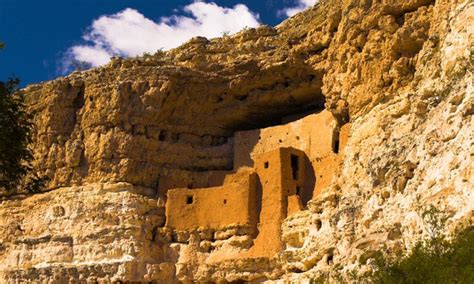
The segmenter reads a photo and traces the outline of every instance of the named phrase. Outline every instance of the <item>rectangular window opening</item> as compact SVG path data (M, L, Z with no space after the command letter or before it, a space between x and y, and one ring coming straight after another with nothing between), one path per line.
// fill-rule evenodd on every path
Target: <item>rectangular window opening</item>
M339 152L340 143L339 139L336 139L334 143L333 150L334 153L338 154Z
M269 162L265 162L264 165L265 170L266 169L269 168Z
M291 162L292 174L293 180L298 180L299 172L299 157L295 155L291 155Z
M297 186L296 189L296 195L300 196L301 198L301 187Z

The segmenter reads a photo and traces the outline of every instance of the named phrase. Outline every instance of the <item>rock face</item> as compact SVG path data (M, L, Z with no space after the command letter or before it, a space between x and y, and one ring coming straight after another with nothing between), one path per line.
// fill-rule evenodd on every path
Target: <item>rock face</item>
M37 172L49 179L44 192L33 195L4 196L0 204L0 278L2 282L55 281L154 281L163 282L302 281L324 277L334 278L367 273L373 269L370 256L381 250L388 254L407 253L418 240L438 234L449 234L461 226L473 225L474 196L472 171L474 94L474 3L468 0L348 1L327 0L273 28L267 27L246 30L234 36L215 39L196 38L176 49L132 59L115 58L105 66L23 89L38 128L32 145ZM311 170L305 172L304 181L257 184L266 178L265 169L273 151L288 148L300 150ZM186 221L175 218L172 200L187 202L188 196L207 196L203 189L228 202L215 207L230 206L234 198L248 200L249 207L229 208L231 222L227 225L225 216L213 216L207 211ZM442 230L425 216L433 208L440 212L433 218L444 221ZM291 159L281 158L281 175L294 169ZM312 120L311 115L326 115L328 119ZM276 203L273 192L281 192ZM267 214L266 208L278 208Z

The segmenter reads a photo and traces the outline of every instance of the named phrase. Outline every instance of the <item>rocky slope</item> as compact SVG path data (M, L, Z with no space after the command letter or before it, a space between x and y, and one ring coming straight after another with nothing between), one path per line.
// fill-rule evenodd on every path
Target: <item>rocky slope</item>
M442 233L448 234L461 226L472 225L474 200L472 175L474 90L474 3L468 0L348 1L327 0L277 26L246 30L234 36L215 39L196 38L176 49L132 59L115 58L106 66L29 87L24 90L37 127L33 145L36 170L50 179L43 194L4 197L0 205L0 276L3 281L53 280L156 281L255 281L274 280L303 281L326 275L350 275L352 271L362 274L371 270L370 253L381 250L387 253L408 252L416 241L437 233L423 215L433 206L440 211L438 218L446 219ZM282 237L288 246L274 259L238 260L212 264L204 263L206 254L195 250L199 240L191 239L184 245L164 227L164 200L160 193L169 179L195 180L196 186L209 186L209 178L196 173L216 174L233 168L233 132L281 124L281 117L325 108L333 112L341 124L351 122L351 129L339 171L326 190L309 202L307 209L284 220ZM230 234L223 242L235 241Z

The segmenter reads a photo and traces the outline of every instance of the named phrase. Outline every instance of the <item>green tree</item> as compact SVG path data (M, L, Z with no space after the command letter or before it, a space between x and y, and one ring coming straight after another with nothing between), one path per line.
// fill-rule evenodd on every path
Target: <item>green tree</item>
M391 284L406 283L411 284L424 283L428 284L437 283L442 284L459 283L474 284L474 227L471 226L464 229L452 240L447 240L443 237L437 237L430 240L426 243L421 242L417 244L408 256L393 260L388 260L379 254L376 258L376 264L379 268L373 277L372 283Z
M22 95L16 94L19 84L19 80L15 78L11 78L6 81L0 81L0 191L7 192L13 192L23 180L26 176L29 180L25 188L33 191L37 189L41 182L34 174L29 175L32 171L31 163L32 157L32 153L28 146L31 141L32 124L30 116L26 113ZM5 46L0 42L0 49Z

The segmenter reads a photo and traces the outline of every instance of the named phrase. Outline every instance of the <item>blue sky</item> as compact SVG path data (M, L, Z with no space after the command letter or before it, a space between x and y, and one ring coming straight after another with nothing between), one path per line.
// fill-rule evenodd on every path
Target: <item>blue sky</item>
M52 79L64 75L75 67L71 63L80 61L92 66L99 66L106 63L110 55L132 56L146 52L172 48L188 38L203 33L210 38L223 32L235 32L246 26L255 26L259 24L276 25L290 15L307 7L317 1L313 0L216 0L212 1L172 0L0 0L0 40L6 44L6 48L0 52L0 80L4 80L14 74L22 80L22 85Z

